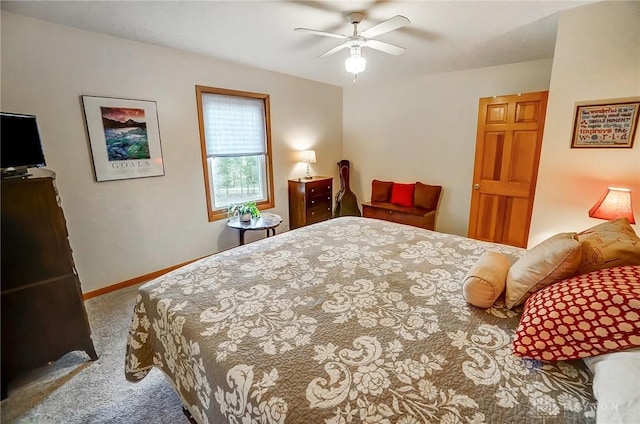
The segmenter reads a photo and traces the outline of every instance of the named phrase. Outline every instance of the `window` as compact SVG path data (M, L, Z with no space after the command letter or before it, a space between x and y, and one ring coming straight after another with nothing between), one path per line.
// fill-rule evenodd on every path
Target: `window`
M200 86L196 86L197 101L202 153L202 159L209 221L225 218L228 205L233 204L255 201L260 209L274 208L271 148L269 95Z

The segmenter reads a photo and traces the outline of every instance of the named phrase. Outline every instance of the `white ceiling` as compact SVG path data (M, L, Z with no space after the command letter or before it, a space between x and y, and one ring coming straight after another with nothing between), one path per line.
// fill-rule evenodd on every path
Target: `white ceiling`
M363 11L366 15L358 29L364 30L397 14L405 16L412 22L409 26L381 35L375 39L405 47L406 51L398 57L369 49L362 50L368 62L366 71L358 77L359 84L406 78L421 75L548 58L553 56L559 11L583 5L594 1L404 1L384 0L352 1L284 1L266 0L240 1L2 1L2 9L74 27L212 56L220 59L340 86L352 85L352 76L345 71L343 63L348 54L348 48L328 57L318 58L320 54L340 44L341 40L293 31L296 26L350 35L353 29L345 16L352 11Z

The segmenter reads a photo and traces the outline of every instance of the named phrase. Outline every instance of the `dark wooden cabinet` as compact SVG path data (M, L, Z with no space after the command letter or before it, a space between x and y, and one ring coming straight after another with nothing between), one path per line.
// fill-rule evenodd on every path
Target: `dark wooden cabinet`
M8 383L21 372L55 361L70 351L84 350L92 360L97 360L78 277L73 260L65 220L55 185L55 176L51 171L48 176L2 180L1 185L1 376L2 398L6 397Z
M289 211L289 215L290 229L293 229L330 219L332 214L332 196L333 192L332 185L333 178L329 177L318 177L305 178L297 179L288 181Z
M436 210L428 210L416 207L406 207L384 202L366 202L362 204L364 217L384 220L423 228L431 230L435 229L435 222Z

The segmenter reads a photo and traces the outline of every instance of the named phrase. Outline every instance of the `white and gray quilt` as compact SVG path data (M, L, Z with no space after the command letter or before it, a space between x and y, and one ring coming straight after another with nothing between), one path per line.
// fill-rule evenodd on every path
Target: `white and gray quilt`
M545 363L513 356L511 345L521 310L509 311L500 302L487 311L467 304L462 295L462 279L486 250L499 251L516 260L524 250L367 218L343 217L298 229L207 257L149 282L139 289L127 346L126 378L131 381L142 380L153 366L162 370L169 378L183 402L198 423L444 423L449 424L595 422L595 401L592 395L591 377L582 361Z

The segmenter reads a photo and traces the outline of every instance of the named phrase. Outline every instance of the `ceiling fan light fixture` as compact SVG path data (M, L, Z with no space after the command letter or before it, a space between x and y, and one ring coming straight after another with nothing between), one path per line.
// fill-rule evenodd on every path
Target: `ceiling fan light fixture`
M364 17L364 13L360 12L351 12L346 17L353 26L353 34L348 36L343 34L335 33L304 28L295 28L294 30L321 36L342 39L343 43L323 53L318 57L323 57L334 54L339 51L345 48L350 48L350 55L345 61L345 67L346 71L352 74L354 83L356 82L357 75L366 70L366 59L362 57L361 50L364 47L369 48L393 55L398 55L404 52L405 48L374 39L377 36L403 27L412 23L409 19L401 15L397 15L376 24L364 31L358 32L358 26Z
M361 54L361 49L358 47L352 47L351 50L350 55L345 61L345 67L346 71L355 75L362 72L366 69L366 60Z

